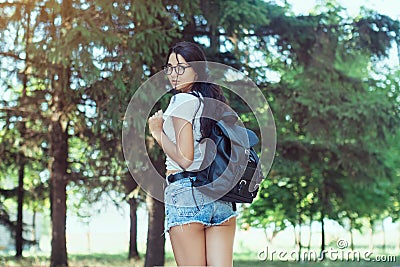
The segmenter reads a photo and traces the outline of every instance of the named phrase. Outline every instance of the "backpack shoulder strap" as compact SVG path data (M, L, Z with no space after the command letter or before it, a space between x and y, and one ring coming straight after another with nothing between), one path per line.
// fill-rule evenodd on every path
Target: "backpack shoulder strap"
M235 111L230 110L229 111L225 111L222 115L222 116L221 120L229 124L234 124L238 121L238 117L237 113L233 112Z
M198 106L194 116L192 120L192 126L194 126L194 120L199 110L202 103L204 103L203 99L202 99L197 91L192 91L188 93L195 96L199 99L199 106Z

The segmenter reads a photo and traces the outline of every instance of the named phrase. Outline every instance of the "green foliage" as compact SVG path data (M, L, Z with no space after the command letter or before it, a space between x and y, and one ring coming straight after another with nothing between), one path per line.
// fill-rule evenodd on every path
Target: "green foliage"
M305 221L318 219L321 215L343 222L342 218L373 218L379 220L386 216L398 217L392 210L398 209L398 201L395 201L396 208L392 208L392 192L396 195L398 180L397 168L387 160L387 151L391 151L394 134L398 131L399 115L397 89L393 82L382 83L382 77L390 79L385 69L381 71L372 67L377 63L376 58L385 56L392 41L397 39L400 33L397 22L375 13L361 20L381 34L372 35L376 38L367 45L364 34L365 30L360 23L360 19L342 18L340 5L332 4L325 12L307 16L269 16L270 23L259 28L256 32L258 37L266 42L270 50L279 52L265 56L269 68L280 73L280 82L275 84L265 84L265 92L272 100L271 105L275 117L278 134L278 146L273 169L261 188L260 196L251 206L245 209L243 219L252 225L265 228L276 225L283 229L287 224L296 225ZM274 43L265 37L273 34ZM370 202L379 201L372 209ZM263 73L259 67L256 72ZM358 229L362 226L355 224Z
M268 17L265 13L265 9L268 9L270 5L261 1L250 2L246 0L242 0L240 1L225 1L217 2L221 5L220 9L228 12L223 12L219 19L219 26L223 28L228 35L232 35L236 34L242 37L246 34L250 32L255 30L257 26L264 25L268 25L270 21Z
M1 81L1 92L7 90L12 93L13 98L2 100L0 108L2 133L0 138L8 141L1 143L0 152L7 160L1 162L1 169L17 168L22 164L11 160L22 151L26 163L25 188L29 191L24 200L30 209L48 208L49 178L55 175L54 162L65 169L57 169L60 178L69 182L68 193L76 196L79 201L69 204L73 210L85 217L88 204L99 200L105 193L118 206L135 186L132 178L128 173L122 154L121 141L122 118L131 96L149 74L159 69L171 39L181 36L177 29L186 19L173 17L176 11L190 16L194 5L171 2L167 5L160 1L113 1L96 0L83 2L69 1L38 1L22 3L2 3L0 11L2 16L0 33L3 38L0 42L2 62L1 75L7 77ZM61 142L67 144L66 159L58 157L57 148L60 144L55 142L54 134L49 131L60 124L62 133L66 133ZM0 177L1 199L3 203L6 194L15 195L15 188L3 187L7 180L17 180L17 173L3 173ZM1 205L2 219L8 219L7 207ZM11 62L10 66L3 65L3 62ZM25 133L21 131L22 124L26 129Z

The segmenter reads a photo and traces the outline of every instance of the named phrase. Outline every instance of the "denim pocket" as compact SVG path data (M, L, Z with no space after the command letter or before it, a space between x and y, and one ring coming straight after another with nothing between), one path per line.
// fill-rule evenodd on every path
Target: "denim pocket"
M203 194L195 188L189 187L182 187L172 191L171 196L172 203L175 207L179 216L185 216L185 217L197 215L204 207L204 201Z
M220 201L225 205L229 207L229 208L233 210L233 206L232 202L226 201Z

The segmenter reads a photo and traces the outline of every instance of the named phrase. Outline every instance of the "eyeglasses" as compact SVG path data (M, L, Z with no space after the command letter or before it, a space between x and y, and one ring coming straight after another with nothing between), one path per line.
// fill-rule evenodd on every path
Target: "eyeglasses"
M186 69L187 68L191 68L191 66L190 65L186 66L180 65L175 66L167 65L162 67L165 74L170 75L171 75L173 70L179 75L183 75Z

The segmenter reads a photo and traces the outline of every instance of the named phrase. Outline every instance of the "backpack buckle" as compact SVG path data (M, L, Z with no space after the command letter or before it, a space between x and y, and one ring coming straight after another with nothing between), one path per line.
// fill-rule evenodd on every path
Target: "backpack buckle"
M240 192L243 186L245 186L247 184L246 180L241 180L239 184L239 188L238 191Z

